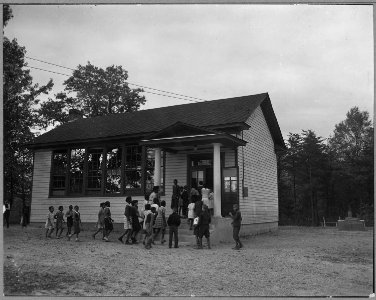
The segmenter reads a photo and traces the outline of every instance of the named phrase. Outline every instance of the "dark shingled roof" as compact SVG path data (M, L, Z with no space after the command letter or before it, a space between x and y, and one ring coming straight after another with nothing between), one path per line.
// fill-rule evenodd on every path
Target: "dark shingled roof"
M60 144L78 141L85 141L106 138L117 138L137 135L144 136L163 129L179 121L185 123L194 125L200 127L208 128L240 123L244 123L255 109L261 104L274 140L277 145L284 146L283 139L267 93L254 95L180 105L138 111L130 113L114 114L90 118L83 118L62 125L36 138L32 147L36 148L51 144Z

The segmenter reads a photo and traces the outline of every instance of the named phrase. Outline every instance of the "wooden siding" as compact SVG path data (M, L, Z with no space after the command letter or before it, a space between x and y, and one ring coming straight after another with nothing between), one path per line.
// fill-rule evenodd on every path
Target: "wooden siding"
M183 186L187 184L187 154L182 152L177 153L166 153L165 177L166 182L165 183L165 196L161 197L161 199L166 201L166 212L168 216L171 212L171 204L172 188L174 179L178 179L178 185Z
M69 205L78 205L81 213L82 222L96 222L99 209L99 205L101 202L110 201L112 217L116 223L123 223L124 217L125 197L66 197L56 198L58 197L49 198L49 187L52 151L36 151L34 161L33 188L32 193L31 216L31 222L45 222L48 212L48 207L53 205L56 213L58 206L62 205L65 213L68 209ZM143 196L131 197L134 199L139 200L139 205L144 205L145 200Z
M248 142L246 146L238 148L239 180L239 202L244 224L249 224L270 222L274 222L278 221L278 197L277 174L277 159L274 150L274 144L264 116L260 107L258 107L248 120L247 122L251 127L243 132L243 139ZM242 178L243 180L243 161L244 163L244 186L248 188L248 197L243 197Z
M224 167L235 167L236 165L235 156L236 158L235 151L236 150L230 149L225 149L225 158Z

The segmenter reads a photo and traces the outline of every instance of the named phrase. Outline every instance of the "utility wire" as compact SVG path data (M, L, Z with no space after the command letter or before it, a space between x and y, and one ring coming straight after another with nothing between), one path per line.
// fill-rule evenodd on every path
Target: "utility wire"
M151 94L163 96L173 98L179 99L187 101L190 101L198 103L199 101L192 100L184 98L173 96L162 94L152 92L148 91L144 91L145 93L149 93ZM66 74L52 71L36 67L32 66L27 66L30 68L37 69L43 71L49 72L52 73L66 76L70 77L71 75Z
M145 86L136 84L135 83L127 82L128 84L136 86L143 88L145 88L161 92L175 95L180 96L184 96L182 97L189 98L199 100L206 101L205 99L188 96L185 95L172 92L161 90ZM25 56L26 58L44 63L59 67L75 71L75 69L67 67L52 63L41 60L34 58L26 56Z

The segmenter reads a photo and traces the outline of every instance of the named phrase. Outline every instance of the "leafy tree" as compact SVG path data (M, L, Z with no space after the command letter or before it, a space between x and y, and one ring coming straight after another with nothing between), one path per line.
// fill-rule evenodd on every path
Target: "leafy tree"
M334 134L329 141L329 146L333 159L333 168L334 192L341 201L337 205L342 215L345 215L349 207L354 214L360 214L361 207L373 204L373 198L373 127L367 111L360 111L358 107L353 107L346 115L346 119L335 126Z
M37 117L33 107L39 103L38 96L49 91L53 87L52 79L45 86L33 85L31 76L24 59L26 52L25 48L20 46L15 39L11 41L4 36L3 43L3 101L4 125L3 129L4 145L4 187L5 197L10 197L11 201L14 194L24 194L30 193L32 168L32 153L24 145L33 142L34 135L31 130L35 124ZM12 12L9 6L5 5L4 13L7 17L3 20L5 25L12 16Z
M3 4L3 28L7 25L9 20L13 17L12 11L9 5L5 4L4 6Z
M82 111L84 116L91 117L117 113L121 113L137 111L146 102L145 97L138 94L144 90L140 89L130 89L127 82L128 74L121 66L110 66L104 69L94 66L89 61L86 66L79 65L72 75L64 83L66 92L75 96L70 97L65 93L60 93L56 96L56 100L50 99L45 103L42 104L40 114L45 127L49 125L54 125L54 122L65 123L68 119L68 111L72 108Z

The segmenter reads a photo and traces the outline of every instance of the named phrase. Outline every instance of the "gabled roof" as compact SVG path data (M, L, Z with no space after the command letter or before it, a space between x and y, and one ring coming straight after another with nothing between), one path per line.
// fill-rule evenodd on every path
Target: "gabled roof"
M181 146L193 145L206 144L209 142L218 142L224 145L233 146L245 146L246 142L236 137L229 134L213 130L205 129L189 124L183 123L179 121L172 125L156 133L150 135L141 140L140 145L147 145L157 147L163 145L168 147Z
M72 122L66 123L36 138L32 147L36 148L61 144L81 142L88 142L98 140L104 140L124 138L134 136L141 138L164 129L179 121L185 123L208 129L222 128L238 126L247 127L246 121L254 110L264 102L263 109L266 118L274 140L276 144L284 145L283 138L273 111L268 94L264 93L255 95L208 101L138 111L130 113L114 114L90 118L83 118Z

